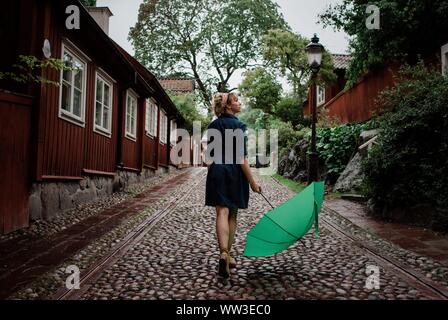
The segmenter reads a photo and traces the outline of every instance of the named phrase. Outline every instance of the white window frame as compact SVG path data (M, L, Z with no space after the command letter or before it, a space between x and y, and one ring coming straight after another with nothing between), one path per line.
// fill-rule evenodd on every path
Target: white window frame
M448 43L441 47L442 69L442 73L443 75L447 75L448 73Z
M86 100L87 96L86 93L86 89L88 61L90 61L87 56L80 51L75 47L71 45L67 45L62 41L61 56L62 61L66 52L76 61L83 66L82 84L81 93L81 107L80 105L81 116L76 115L72 112L73 108L74 94L73 94L75 89L74 84L74 71L72 74L72 82L70 85L71 96L70 97L70 107L71 111L68 111L62 108L62 103L63 81L64 83L63 74L64 70L60 71L59 99L59 107L58 116L62 119L82 127L85 127L85 118Z
M158 109L156 104L153 100L149 99L147 99L146 106L145 130L147 135L153 138L157 136L158 132L157 133L158 125Z
M138 100L139 96L132 90L130 88L127 92L126 97L125 121L125 137L131 140L136 141L137 132L138 116ZM128 105L129 98L131 98L135 100L135 108L133 114L134 112L133 116L129 111L129 103ZM132 116L130 117L135 121L134 126L134 132L131 130L129 121L128 120L128 114Z
M325 88L326 87L317 85L316 88L316 104L317 106L321 106L321 105L325 104Z
M171 131L170 136L170 141L171 145L176 145L177 141L177 123L173 118L170 122L170 127Z
M168 122L167 124L168 118L165 111L162 109L161 108L160 117L160 141L162 144L166 144L167 142L167 130Z
M95 80L94 103L94 111L93 122L94 132L104 135L110 138L112 135L112 130L113 100L114 94L113 96L114 85L115 81L110 77L106 73L99 68L96 72ZM104 94L104 84L108 85L110 89L109 92L109 101L110 107L109 105L108 124L108 130L102 126L96 124L96 119L97 97L97 89L98 79L103 82L103 96ZM101 102L102 110L104 110L104 101L103 98ZM103 111L101 114L101 120L104 120Z

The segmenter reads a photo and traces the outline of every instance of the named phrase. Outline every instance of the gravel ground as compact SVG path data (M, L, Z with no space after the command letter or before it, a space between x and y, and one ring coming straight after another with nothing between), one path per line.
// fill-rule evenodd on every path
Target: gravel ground
M241 257L245 235L250 229L270 207L259 195L251 194L250 206L248 210L242 210L239 214L239 226L234 254L238 261L238 266L227 281L217 277L218 248L215 233L214 209L203 206L205 180L201 182L201 188L196 188L187 199L173 210L163 221L132 248L111 267L107 269L94 285L84 294L83 299L246 299L250 300L261 299L428 299L423 294L398 277L391 271L381 268L380 290L369 290L365 288L366 278L366 266L375 264L364 252L349 241L339 238L324 228L320 228L320 236L315 240L311 234L304 237L304 246L300 242L288 250L272 257L258 258L249 258ZM263 177L260 181L265 194L275 204L282 203L293 195L290 190L277 184L273 179Z

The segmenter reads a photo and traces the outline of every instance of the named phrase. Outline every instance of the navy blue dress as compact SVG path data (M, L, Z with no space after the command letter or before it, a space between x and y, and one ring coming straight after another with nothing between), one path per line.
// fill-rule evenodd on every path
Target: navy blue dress
M236 116L230 114L224 113L208 125L208 129L215 129L221 132L223 138L222 157L222 163L212 163L208 170L206 185L206 206L219 206L226 207L230 209L245 209L248 207L249 195L249 183L240 165L236 160L236 155L243 153L246 158L247 154L247 135L244 136L244 141L241 146L237 139L233 139L233 161L225 161L225 130L230 129L234 130L241 129L243 133L246 133L247 128L245 124L239 120ZM208 144L214 141L209 139Z

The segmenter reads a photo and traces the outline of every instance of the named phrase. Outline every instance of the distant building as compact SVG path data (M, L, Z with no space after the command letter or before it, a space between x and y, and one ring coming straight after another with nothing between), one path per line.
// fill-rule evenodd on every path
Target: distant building
M191 93L195 91L195 80L190 78L178 78L172 77L174 78L160 78L158 79L160 83L164 89L172 92L176 95Z

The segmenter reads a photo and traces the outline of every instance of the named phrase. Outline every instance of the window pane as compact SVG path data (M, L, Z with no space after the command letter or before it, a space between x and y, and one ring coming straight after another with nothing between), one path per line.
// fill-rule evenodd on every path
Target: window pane
M129 115L130 114L127 114L126 121L126 132L129 133L132 131L130 129L131 125L131 119Z
M74 74L75 72L74 83L75 87L81 90L82 90L82 84L83 78L82 80L83 74L83 67L79 62L75 62L75 67L78 69L74 70Z
M105 82L104 87L104 97L103 99L104 105L109 106L110 104L109 105L110 92L110 88Z
M95 124L99 126L101 126L101 110L102 106L101 104L97 102L96 104L95 117Z
M73 111L71 112L77 116L81 117L81 106L82 96L82 92L75 88L74 91L73 107Z
M97 80L97 87L96 96L96 100L100 102L102 101L103 91L103 83L98 77Z
M71 68L72 66L72 58L69 54L65 52L63 57L64 63L67 68ZM71 83L72 79L72 71L70 70L64 70L63 73L63 79Z
M107 129L108 131L109 127L109 120L108 122L109 118L108 119L109 115L109 110L105 108L103 110L103 128Z
M69 85L67 85L63 80L62 89L62 109L68 111L70 111L71 93L71 89Z

